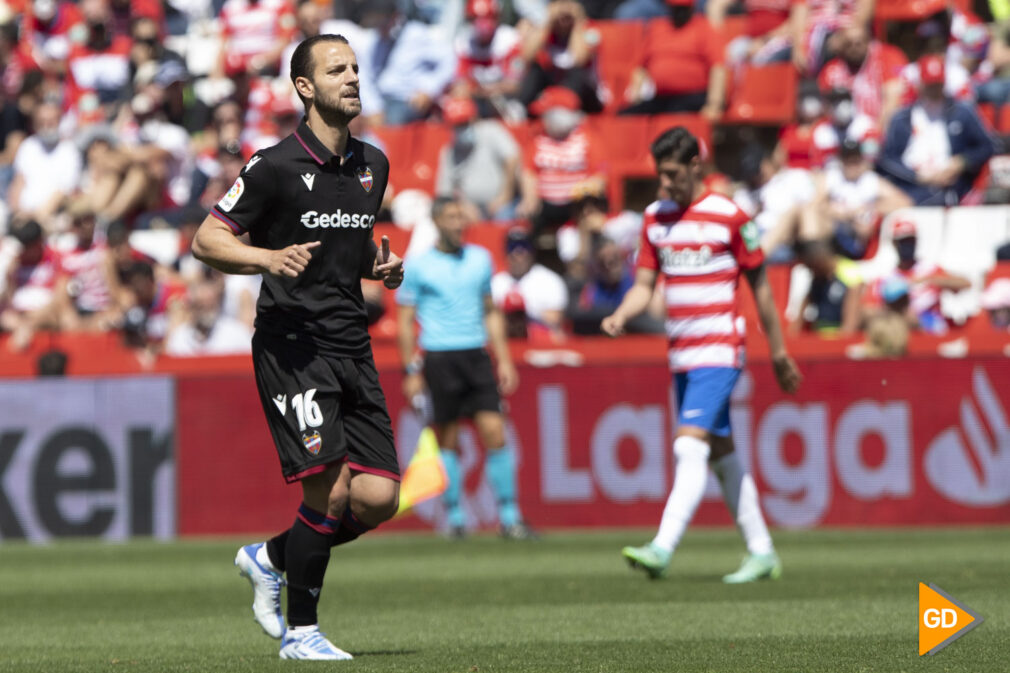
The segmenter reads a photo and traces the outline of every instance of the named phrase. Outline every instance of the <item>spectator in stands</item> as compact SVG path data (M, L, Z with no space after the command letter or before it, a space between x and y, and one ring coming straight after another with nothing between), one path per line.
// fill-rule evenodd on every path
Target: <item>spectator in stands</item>
M601 333L600 326L603 319L615 311L628 291L634 284L632 269L627 252L604 235L595 240L588 276L581 282L569 279L571 303L567 312L574 334L596 335ZM664 333L663 306L652 306L650 311L637 316L626 325L626 331L636 333Z
M801 74L809 77L816 76L827 60L842 51L846 37L845 29L850 26L864 27L869 25L873 17L876 0L807 0L800 3L799 12L795 22L791 22L794 32L793 37L792 60Z
M520 54L520 34L514 27L500 23L499 17L500 11L498 0L466 0L466 24L455 40L455 49L459 64L456 81L453 87L455 96L471 96L475 100L480 117L502 117L508 120L519 119L525 116L521 110L517 111L519 86L522 77L524 64Z
M997 143L988 133L974 108L962 102L951 100L944 95L944 61L933 54L920 58L921 82L918 100L913 104L898 111L888 128L878 166L880 171L902 189L919 205L956 205L970 190L981 169L997 149Z
M826 119L816 125L813 131L813 142L816 153L823 158L824 163L829 163L837 158L838 151L844 139L852 139L864 143L864 149L868 149L867 144L875 139L879 146L879 127L876 121L856 109L851 90L852 78L846 66L839 61L833 61L822 70L817 80L826 109ZM878 148L870 154L876 155L880 153Z
M375 50L386 50L384 63L375 69L377 89L382 98L385 123L395 125L404 124L426 118L432 110L436 101L446 90L452 81L457 66L457 62L451 39L441 33L437 26L430 26L418 21L408 21L398 29L390 32L391 44L376 45ZM383 62L382 54L371 51L371 58Z
M186 290L184 286L165 280L156 280L154 268L149 262L136 261L126 271L126 284L132 301L124 316L124 337L127 344L153 354L161 350L164 340L170 329L181 321L184 316Z
M59 255L45 241L43 228L35 220L29 220L13 228L11 234L20 247L19 252L6 271L6 275L0 294L0 330L12 333L9 345L12 350L21 350L28 346L37 330L49 327L58 327L58 316L55 310L54 297L60 270Z
M650 21L646 29L644 59L632 73L625 98L629 104L620 114L653 114L673 112L701 111L702 115L713 121L721 117L725 102L726 86L726 69L724 65L724 44L703 13L695 12L693 0L666 0L670 7L669 20Z
M781 130L775 152L776 163L787 168L808 170L822 168L827 157L817 141L818 131L825 126L830 126L830 122L824 116L824 106L818 91L802 86L797 98L796 121L788 124Z
M520 88L519 99L524 105L529 106L538 99L545 89L556 86L565 87L577 94L583 112L592 113L601 111L603 106L598 91L599 84L595 70L595 60L600 38L598 32L588 26L584 8L575 0L550 0L546 22L527 31L523 39L521 53L526 69Z
M194 166L190 150L190 138L185 129L168 121L166 110L166 81L158 79L160 67L155 70L149 69L138 72L138 92L131 101L128 111L133 120L121 133L122 144L106 156L102 182L96 184L90 193L92 204L101 219L108 221L135 216L141 211L180 207L189 201L192 175Z
M294 7L290 0L227 0L221 9L219 18L221 46L219 60L212 73L216 77L227 77L235 83L236 90L235 97L244 106L250 85L249 78L264 75L276 76L280 69L280 56L291 41L296 29Z
M745 20L743 35L734 39L727 45L726 54L730 66L736 68L746 63L760 66L772 63L789 62L791 58L794 25L800 18L804 3L800 0L744 0ZM706 5L706 13L712 26L718 30L722 27L727 10L733 6L735 0L709 0Z
M798 257L801 263L809 268L813 276L808 294L803 300L797 315L790 323L790 333L797 334L804 330L811 330L823 336L855 334L860 327L860 297L862 285L861 274L857 263L834 254L829 243L821 240L805 241L798 245Z
M513 220L518 193L520 157L518 144L504 126L496 120L477 120L477 105L469 98L450 98L443 106L443 120L453 127L453 140L441 149L436 180L436 196L455 198L468 211L470 220Z
M68 60L68 99L75 104L87 93L94 93L101 104L107 105L121 101L127 96L130 79L130 58L131 40L128 33L116 33L111 25L112 13L108 0L82 0L79 4L87 29L83 41L75 43L71 49Z
M996 278L988 285L982 296L982 308L987 311L990 323L993 328L1005 334L1010 334L1010 278Z
M1002 106L1010 100L1010 24L1005 23L993 27L991 38L988 44L988 50L984 60L978 67L976 72L982 72L983 76L976 79L976 90L977 98L980 103L989 103L994 105L997 119L999 119Z
M491 286L493 301L505 312L511 337L521 330L516 329L515 318L519 318L522 330L529 339L535 341L561 341L564 337L562 330L565 310L568 304L568 292L564 281L559 275L534 261L534 249L532 239L526 231L516 228L508 232L505 245L507 269L493 276Z
M816 190L814 199L801 215L800 236L805 239L831 239L837 252L851 259L864 259L870 251L870 245L877 240L881 218L895 210L911 206L912 202L903 192L873 171L858 141L847 139L842 144L839 162L832 164L820 175L815 178Z
M86 29L81 11L77 4L64 0L33 0L30 4L30 10L26 8L21 18L21 33L33 60L41 65L47 61L65 62L68 56L74 39Z
M73 239L72 246L61 254L61 277L56 294L60 317L59 322L63 329L105 331L121 323L122 313L119 304L122 295L122 291L111 256L102 236L96 235L96 215L85 197L78 197L68 207L67 212L71 219Z
M12 215L15 219L34 219L48 227L51 217L58 209L66 197L75 191L81 176L82 164L80 152L71 140L61 140L59 129L61 110L56 104L47 102L36 107L32 120L33 134L21 142L14 159L14 173L7 199Z
M252 330L244 324L223 314L222 310L223 296L223 280L218 273L209 272L189 284L186 299L186 314L184 320L170 329L165 341L165 351L168 355L185 357L198 356L243 354L251 351Z
M598 160L589 135L583 126L584 116L579 109L579 99L571 90L561 87L552 87L545 90L529 109L542 119L542 128L534 138L530 148L524 155L525 168L523 173L522 200L517 214L523 218L533 218L534 232L553 230L569 220L576 187L598 172Z
M140 261L154 268L156 264L155 260L132 246L129 237L129 227L121 220L110 222L106 230L106 242L112 259L114 271L119 284L123 289L119 302L121 306L131 306L135 302L132 293L127 286L131 269Z
M626 210L613 218L609 216L609 204L606 194L606 184L602 179L593 178L577 186L572 207L572 220L558 230L557 239L558 255L565 268L566 279L571 283L583 283L588 276L592 253L599 241L605 238L615 243L627 258L634 253L640 240L642 221L642 214Z
M815 193L815 186L810 174L805 170L782 168L775 156L761 145L753 144L744 148L738 161L742 185L733 195L734 201L752 217L758 228L762 249L769 263L778 263L791 260L794 256L793 249L799 234L800 216L803 208L813 200Z
M856 114L866 115L880 127L885 129L891 117L900 106L905 86L902 76L903 69L907 63L905 56L897 47L872 39L863 25L851 24L838 34L838 57L824 66L843 65L851 78L850 85Z
M941 312L940 297L943 291L958 292L969 288L971 284L966 278L950 273L932 262L916 259L917 238L915 223L906 219L899 219L893 226L892 240L898 259L896 267L868 285L864 304L871 313L887 302L886 291L889 283L897 288L892 279L900 279L907 288L908 299L905 314L909 327L933 334L945 334L948 330L948 322Z
M865 321L866 341L858 346L854 354L858 358L874 359L902 357L906 352L911 327L908 318L909 295L907 282L900 278L891 278L881 289L881 307L868 315Z

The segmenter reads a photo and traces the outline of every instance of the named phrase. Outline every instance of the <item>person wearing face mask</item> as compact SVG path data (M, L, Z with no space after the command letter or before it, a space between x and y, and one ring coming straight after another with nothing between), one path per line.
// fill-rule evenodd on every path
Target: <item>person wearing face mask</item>
M882 128L886 127L891 117L900 105L905 86L902 74L908 60L897 47L871 39L867 29L860 24L853 23L836 34L837 57L828 62L824 67L844 68L850 76L850 88L856 114L866 115Z
M74 44L70 51L67 67L68 75L68 99L74 103L90 91L97 95L99 103L107 104L119 101L128 93L130 76L130 56L132 41L129 34L115 32L111 26L112 14L108 0L81 0L79 6L83 15L86 28L83 41Z
M704 15L694 11L693 0L665 0L669 6L669 21L657 20L648 23L643 60L633 72L625 96L629 106L621 110L620 114L650 114L699 111L712 122L721 117L725 102L726 84L726 73L723 42Z
M542 127L534 138L529 151L524 154L523 195L517 214L522 218L533 218L534 232L556 229L569 219L573 200L577 187L597 172L598 159L590 136L583 126L584 116L579 109L580 100L571 90L561 87L550 87L530 107L531 112L541 117Z
M457 199L474 219L511 220L515 214L520 158L519 146L504 126L496 120L477 120L477 105L469 98L450 98L443 106L443 120L453 127L453 139L440 152L436 186L436 196Z
M852 76L847 67L838 62L833 62L823 69L817 79L825 110L824 119L813 129L813 143L824 164L829 164L835 161L842 143L847 139L863 142L869 135L878 133L878 127L872 118L857 111L852 96Z
M981 169L999 147L998 141L989 134L975 109L968 104L947 98L944 93L945 74L943 57L933 54L928 54L919 59L921 82L917 101L897 112L887 130L877 169L908 194L917 205L957 205L970 190Z
M892 241L898 260L894 269L869 284L864 301L868 311L872 313L888 303L887 290L896 278L908 286L908 300L905 312L909 325L921 331L936 334L945 334L948 330L947 320L941 313L940 296L943 291L958 292L969 288L971 284L966 278L950 273L932 262L916 259L917 239L915 222L907 219L898 219L892 227Z
M7 199L12 216L18 219L36 219L44 225L48 225L50 217L54 214L65 198L76 190L81 177L82 161L80 152L73 142L61 139L59 128L61 113L59 106L45 101L37 107L32 117L32 127L34 132L21 143L15 156L13 165L14 173Z
M76 4L67 1L49 0L32 0L29 10L22 16L21 31L23 41L30 46L32 56L37 63L42 64L47 60L60 61L66 59L70 51L72 34L83 29L83 16Z

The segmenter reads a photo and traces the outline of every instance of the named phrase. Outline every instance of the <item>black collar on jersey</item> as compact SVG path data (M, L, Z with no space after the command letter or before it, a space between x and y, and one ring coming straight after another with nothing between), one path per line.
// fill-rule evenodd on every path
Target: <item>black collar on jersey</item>
M294 133L295 138L307 153L321 166L329 163L333 163L339 165L339 162L334 162L335 155L324 145L321 142L307 124L307 117L303 117L301 122ZM352 137L348 131L347 151L343 158L345 163L354 156L354 152L352 146Z

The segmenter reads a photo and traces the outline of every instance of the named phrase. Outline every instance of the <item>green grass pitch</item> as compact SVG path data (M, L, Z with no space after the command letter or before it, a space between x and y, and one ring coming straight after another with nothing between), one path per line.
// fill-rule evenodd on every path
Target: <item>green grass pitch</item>
M536 543L507 543L486 535L457 543L422 535L375 535L333 552L320 613L322 627L337 644L356 655L354 662L280 662L277 647L252 620L250 590L231 563L239 541L138 542L121 545L75 542L38 547L0 543L0 671L76 672L289 671L294 669L424 673L573 672L901 671L1010 671L1010 527L976 529L781 531L774 535L785 569L782 581L740 586L722 586L719 576L736 568L742 547L734 530L689 530L667 579L653 582L627 568L618 554L621 545L646 541L652 531L557 532ZM981 614L986 622L935 656L917 657L917 581L933 582Z

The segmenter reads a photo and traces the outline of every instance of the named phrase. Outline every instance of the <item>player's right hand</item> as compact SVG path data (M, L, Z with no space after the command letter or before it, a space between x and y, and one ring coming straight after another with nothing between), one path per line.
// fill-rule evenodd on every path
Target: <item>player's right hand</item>
M614 338L624 333L624 329L626 321L615 313L603 319L601 326L603 333Z
M305 269L312 256L311 251L321 245L321 241L315 241L303 244L294 244L282 249L271 251L265 269L272 275L289 277L294 278L299 276Z
M802 376L796 363L788 354L774 357L772 360L773 368L779 388L788 394L793 394L798 390L802 380Z

